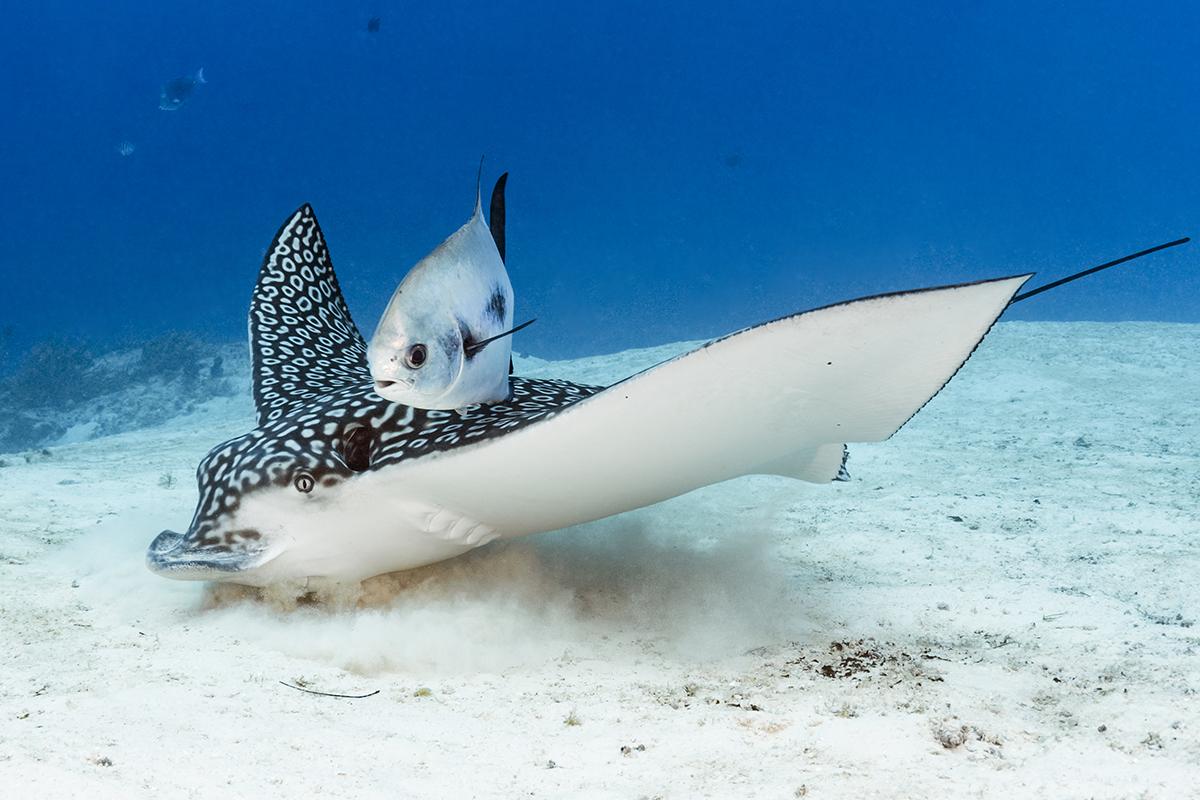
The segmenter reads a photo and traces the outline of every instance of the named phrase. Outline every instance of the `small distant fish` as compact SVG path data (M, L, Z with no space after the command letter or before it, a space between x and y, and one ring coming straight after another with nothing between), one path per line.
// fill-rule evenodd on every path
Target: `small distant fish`
M115 146L116 152L123 157L127 157L133 154L136 148L134 144L128 140L124 140Z
M203 68L199 68L193 76L178 77L164 84L160 97L159 110L172 111L176 110L189 100L196 86L206 83L203 72Z
M369 33L378 33L381 26L381 17L373 17L368 20L366 28Z
M735 169L741 166L743 162L743 156L739 153L734 153L727 155L724 161L728 168Z

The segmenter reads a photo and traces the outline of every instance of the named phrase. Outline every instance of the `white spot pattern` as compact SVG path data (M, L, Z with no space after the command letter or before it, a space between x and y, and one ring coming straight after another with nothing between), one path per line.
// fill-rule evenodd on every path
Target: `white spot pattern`
M254 395L260 425L280 418L321 394L362 382L369 373L366 363L366 344L353 322L337 282L322 233L311 206L306 204L296 211L279 230L263 262L250 306L249 329Z

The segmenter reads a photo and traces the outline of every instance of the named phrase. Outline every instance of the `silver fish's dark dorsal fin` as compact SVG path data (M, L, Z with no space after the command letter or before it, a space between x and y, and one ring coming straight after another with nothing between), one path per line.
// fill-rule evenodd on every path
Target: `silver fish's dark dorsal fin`
M250 306L249 329L253 392L259 425L278 419L311 399L346 387L371 383L364 340L353 321L338 284L321 230L311 206L305 204L284 223L275 237L261 267Z
M506 236L505 191L508 174L507 172L502 174L495 184L491 197L489 215L489 227L498 250L501 260L506 263Z

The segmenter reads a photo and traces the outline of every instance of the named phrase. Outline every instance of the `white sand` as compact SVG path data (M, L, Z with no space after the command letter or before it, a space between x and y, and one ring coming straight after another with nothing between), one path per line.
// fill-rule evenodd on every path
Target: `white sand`
M7 797L839 797L1197 797L1200 764L1200 325L1010 323L999 326L950 386L889 443L851 448L852 483L818 487L772 478L742 479L622 517L478 552L458 561L370 582L365 609L280 608L154 577L142 567L142 549L162 527L184 527L192 512L194 465L210 445L249 428L249 400L223 401L157 428L52 449L51 456L0 468L0 794ZM554 365L526 360L524 369L594 381L623 375L678 347ZM280 685L280 679L330 692L381 692L359 700L312 696Z

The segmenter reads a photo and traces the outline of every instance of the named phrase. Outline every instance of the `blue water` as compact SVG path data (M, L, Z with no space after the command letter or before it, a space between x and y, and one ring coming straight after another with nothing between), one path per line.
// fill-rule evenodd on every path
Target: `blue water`
M672 3L263 2L81 4L61 1L6 6L0 37L0 275L0 329L10 328L9 367L30 344L53 335L79 337L102 349L179 328L221 341L243 337L247 300L264 249L282 219L305 200L315 205L351 307L366 334L406 268L468 218L479 156L487 154L486 181L509 170L509 261L520 317L540 317L516 342L518 352L560 357L715 335L781 314L859 295L1036 270L1048 279L1160 242L1200 232L1200 84L1195 35L1200 18L1195 4L1042 3L975 8L958 3ZM1007 318L1200 321L1200 246L1192 244L1015 307ZM177 112L158 110L160 86L203 66L207 80Z

